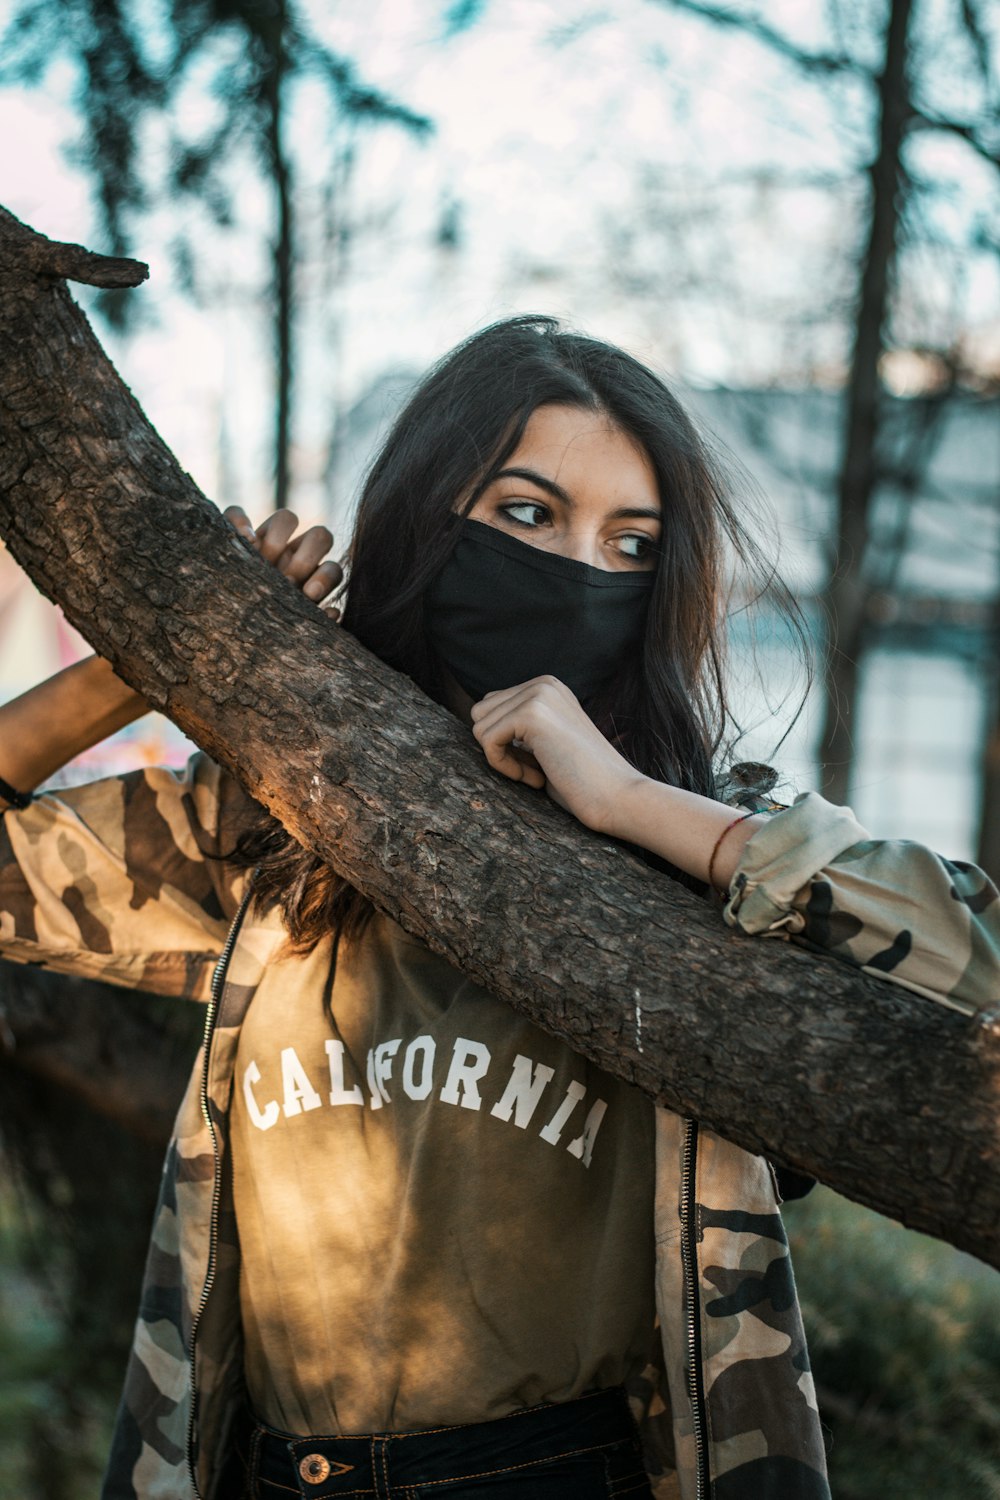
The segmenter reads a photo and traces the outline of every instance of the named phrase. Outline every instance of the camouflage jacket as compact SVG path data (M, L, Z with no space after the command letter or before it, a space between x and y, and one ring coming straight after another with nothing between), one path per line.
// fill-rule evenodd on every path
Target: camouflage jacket
M247 911L247 877L224 862L243 800L231 781L201 755L183 773L144 770L38 799L4 818L0 865L0 946L5 957L207 1003L206 1034L168 1152L128 1371L103 1492L106 1500L211 1500L242 1378L238 1243L228 1182L227 1117L238 1028L254 995L279 994L286 983L322 985L331 960L328 943L306 958L282 956L283 932L277 917ZM658 1109L655 1225L662 1364L647 1371L631 1395L644 1421L648 1463L658 1500L818 1500L829 1495L815 1398L773 1179L768 1165L694 1123ZM986 878L972 867L950 864L921 847L871 841L848 812L810 794L770 820L748 843L724 916L742 930L802 938L934 999L971 1011L995 1003L1000 993L1000 901Z

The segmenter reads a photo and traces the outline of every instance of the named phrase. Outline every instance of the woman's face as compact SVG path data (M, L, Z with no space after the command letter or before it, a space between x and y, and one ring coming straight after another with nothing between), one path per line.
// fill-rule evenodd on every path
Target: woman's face
M520 444L468 514L477 521L493 526L534 546L607 570L648 570L655 567L662 526L661 505L655 474L647 454L605 416L562 405L545 405L532 413Z

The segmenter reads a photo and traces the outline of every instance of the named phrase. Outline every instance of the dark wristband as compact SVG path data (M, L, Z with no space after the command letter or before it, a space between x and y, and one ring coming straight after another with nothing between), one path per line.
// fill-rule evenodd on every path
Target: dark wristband
M0 776L0 796L17 809L23 809L29 806L33 799L33 793L19 791L14 788Z

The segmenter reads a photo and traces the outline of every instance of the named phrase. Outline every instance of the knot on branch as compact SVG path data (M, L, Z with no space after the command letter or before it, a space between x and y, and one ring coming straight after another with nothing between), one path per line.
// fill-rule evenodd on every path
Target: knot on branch
M5 209L0 208L0 266L8 270L23 270L37 276L68 280L109 290L137 286L149 277L148 265L131 259L97 254L80 245L54 241L23 224Z

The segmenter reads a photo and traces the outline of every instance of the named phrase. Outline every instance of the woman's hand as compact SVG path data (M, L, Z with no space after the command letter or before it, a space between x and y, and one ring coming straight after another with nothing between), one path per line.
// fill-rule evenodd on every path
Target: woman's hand
M599 732L568 688L552 676L542 676L513 688L491 693L472 707L473 732L493 767L509 777L542 789L592 830L651 851L702 882L711 879L721 891L729 887L746 843L767 818L744 813L704 796L651 779L637 771Z
M321 604L342 582L343 573L339 564L331 559L323 561L333 545L333 534L324 526L312 526L296 535L299 522L295 514L285 509L276 511L255 530L242 508L230 505L223 513L241 537L269 563L298 586L304 595L322 607L324 612L334 620L340 620L340 608Z
M583 710L572 691L554 677L542 676L508 689L490 693L471 709L473 731L491 766L509 777L546 790L553 800L595 831L609 833L616 827L616 807L628 788L642 777L603 736Z

